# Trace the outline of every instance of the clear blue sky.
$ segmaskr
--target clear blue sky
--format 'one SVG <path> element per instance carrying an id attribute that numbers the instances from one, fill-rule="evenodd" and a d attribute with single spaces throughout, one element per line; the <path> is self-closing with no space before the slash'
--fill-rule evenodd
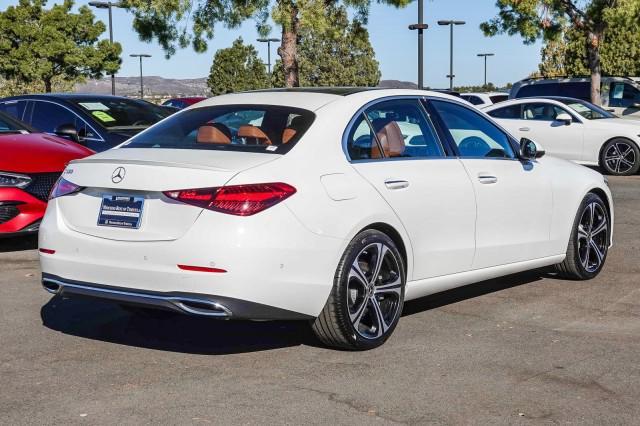
<path id="1" fill-rule="evenodd" d="M 537 69 L 540 56 L 540 44 L 525 46 L 519 37 L 500 36 L 492 38 L 485 38 L 479 28 L 480 23 L 496 14 L 495 0 L 425 0 L 425 21 L 430 27 L 425 33 L 425 85 L 432 87 L 448 87 L 449 53 L 449 29 L 437 25 L 437 20 L 444 19 L 466 20 L 467 25 L 455 27 L 454 75 L 456 85 L 483 84 L 483 61 L 475 55 L 480 52 L 492 52 L 497 55 L 489 60 L 489 81 L 501 85 L 521 79 Z M 123 45 L 123 62 L 119 76 L 135 76 L 139 73 L 137 59 L 130 58 L 128 54 L 143 52 L 152 54 L 153 58 L 145 60 L 144 74 L 175 78 L 192 78 L 208 76 L 215 49 L 229 47 L 235 38 L 242 36 L 245 41 L 253 42 L 257 36 L 254 23 L 248 20 L 241 28 L 230 30 L 220 26 L 216 29 L 216 36 L 209 44 L 208 52 L 201 54 L 194 53 L 190 48 L 182 50 L 168 60 L 164 56 L 162 49 L 154 42 L 148 44 L 140 41 L 131 26 L 132 16 L 123 10 L 114 9 L 114 38 Z M 407 29 L 408 25 L 417 21 L 417 1 L 402 10 L 373 3 L 368 26 L 371 40 L 382 72 L 382 78 L 417 82 L 417 33 Z M 107 11 L 98 8 L 95 12 L 97 18 L 107 23 Z M 256 43 L 261 56 L 266 60 L 266 45 Z M 18 0 L 0 0 L 1 9 L 11 4 L 16 4 Z M 89 0 L 77 0 L 77 5 L 88 3 Z M 273 36 L 280 36 L 275 28 Z M 49 0 L 49 6 L 58 1 Z M 272 51 L 272 61 L 275 55 Z"/>

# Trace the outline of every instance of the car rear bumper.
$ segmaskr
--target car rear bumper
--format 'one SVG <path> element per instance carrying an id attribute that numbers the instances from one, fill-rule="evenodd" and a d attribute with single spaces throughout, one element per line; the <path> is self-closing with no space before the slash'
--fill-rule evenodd
<path id="1" fill-rule="evenodd" d="M 259 214 L 248 217 L 233 216 L 205 210 L 184 235 L 177 239 L 164 241 L 123 241 L 93 236 L 72 230 L 65 224 L 55 198 L 50 204 L 39 231 L 40 262 L 45 280 L 57 280 L 62 295 L 87 294 L 100 298 L 136 297 L 136 303 L 186 311 L 171 298 L 177 295 L 220 304 L 230 310 L 232 318 L 271 319 L 316 317 L 321 311 L 330 293 L 336 268 L 348 242 L 341 239 L 317 235 L 304 227 L 283 203 L 271 208 L 268 215 Z M 269 308 L 253 309 L 258 305 Z M 119 291 L 128 294 L 113 293 Z M 109 292 L 100 289 L 114 290 Z"/>
<path id="2" fill-rule="evenodd" d="M 308 320 L 314 317 L 299 313 L 257 303 L 222 296 L 177 292 L 171 292 L 167 293 L 144 291 L 137 289 L 107 286 L 99 284 L 76 281 L 63 278 L 43 272 L 42 279 L 43 288 L 50 293 L 64 297 L 83 297 L 103 299 L 121 303 L 167 310 L 189 315 L 202 316 L 224 319 L 283 320 Z"/>

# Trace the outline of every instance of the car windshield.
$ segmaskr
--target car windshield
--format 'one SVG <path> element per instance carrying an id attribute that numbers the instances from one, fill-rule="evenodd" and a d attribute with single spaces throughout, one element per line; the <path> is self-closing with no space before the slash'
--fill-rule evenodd
<path id="1" fill-rule="evenodd" d="M 144 132 L 132 138 L 123 148 L 158 148 L 239 151 L 284 154 L 298 141 L 311 125 L 315 117 L 312 112 L 298 108 L 269 105 L 223 105 L 198 108 L 184 111 L 173 116 Z"/>
<path id="2" fill-rule="evenodd" d="M 563 103 L 586 119 L 592 120 L 599 119 L 616 118 L 615 115 L 595 105 L 588 102 L 572 99 L 559 99 L 559 101 Z"/>
<path id="3" fill-rule="evenodd" d="M 28 133 L 33 130 L 29 128 L 24 124 L 16 120 L 4 113 L 0 112 L 0 134 L 13 133 Z"/>
<path id="4" fill-rule="evenodd" d="M 173 112 L 145 101 L 131 99 L 117 98 L 84 98 L 71 101 L 92 116 L 94 119 L 104 127 L 112 130 L 136 128 L 146 128 L 170 115 Z"/>

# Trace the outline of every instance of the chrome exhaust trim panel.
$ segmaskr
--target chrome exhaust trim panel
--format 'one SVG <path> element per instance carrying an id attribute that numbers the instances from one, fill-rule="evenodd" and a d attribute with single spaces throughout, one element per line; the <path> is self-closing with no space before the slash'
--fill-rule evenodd
<path id="1" fill-rule="evenodd" d="M 192 315 L 220 318 L 232 318 L 232 311 L 222 304 L 208 299 L 195 296 L 184 297 L 180 296 L 164 296 L 156 294 L 119 290 L 86 284 L 72 283 L 45 275 L 42 279 L 43 288 L 48 292 L 55 295 L 68 296 L 74 295 L 101 298 L 119 302 L 172 310 Z"/>

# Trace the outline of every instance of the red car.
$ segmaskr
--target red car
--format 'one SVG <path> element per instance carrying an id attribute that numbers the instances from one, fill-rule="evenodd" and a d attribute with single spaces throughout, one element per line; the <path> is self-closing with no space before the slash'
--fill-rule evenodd
<path id="1" fill-rule="evenodd" d="M 37 231 L 42 217 L 45 211 L 49 194 L 51 189 L 69 161 L 91 155 L 93 151 L 78 144 L 58 137 L 38 132 L 24 124 L 3 113 L 0 113 L 0 236 L 10 236 Z"/>

